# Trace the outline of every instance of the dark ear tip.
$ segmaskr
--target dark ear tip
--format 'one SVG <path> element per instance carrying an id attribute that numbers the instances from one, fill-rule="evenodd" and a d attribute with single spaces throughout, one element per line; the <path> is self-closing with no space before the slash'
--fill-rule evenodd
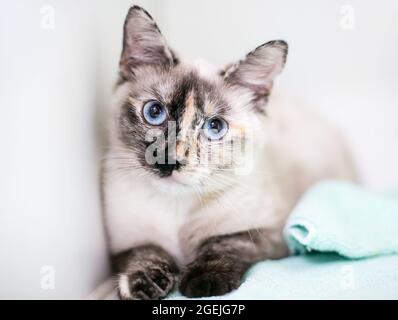
<path id="1" fill-rule="evenodd" d="M 253 54 L 256 52 L 263 52 L 263 50 L 266 50 L 270 48 L 275 48 L 280 50 L 286 58 L 288 51 L 288 45 L 286 41 L 282 40 L 274 40 L 264 43 L 256 48 L 247 55 L 249 55 Z"/>
<path id="2" fill-rule="evenodd" d="M 270 48 L 274 48 L 279 50 L 282 54 L 284 60 L 286 61 L 286 59 L 288 52 L 288 44 L 286 41 L 282 40 L 272 40 L 261 45 L 251 52 L 251 53 L 258 52 L 263 52 Z"/>
<path id="3" fill-rule="evenodd" d="M 131 15 L 138 11 L 142 11 L 145 10 L 141 7 L 137 5 L 133 5 L 133 6 L 129 8 L 128 13 L 128 15 Z"/>
<path id="4" fill-rule="evenodd" d="M 143 8 L 137 5 L 132 5 L 134 6 L 130 7 L 130 10 L 143 10 Z"/>
<path id="5" fill-rule="evenodd" d="M 282 40 L 272 40 L 262 45 L 262 46 L 273 47 L 277 47 L 281 49 L 287 53 L 288 49 L 288 43 L 286 41 Z"/>
<path id="6" fill-rule="evenodd" d="M 138 14 L 142 13 L 152 20 L 153 19 L 151 15 L 143 8 L 137 5 L 133 5 L 129 10 L 127 16 L 130 17 L 136 14 Z"/>

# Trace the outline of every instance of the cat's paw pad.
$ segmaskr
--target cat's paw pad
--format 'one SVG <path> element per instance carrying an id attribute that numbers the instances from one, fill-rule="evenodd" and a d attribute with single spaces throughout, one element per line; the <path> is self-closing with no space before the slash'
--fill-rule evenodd
<path id="1" fill-rule="evenodd" d="M 220 259 L 218 260 L 204 261 L 196 261 L 187 266 L 187 268 L 183 274 L 180 282 L 179 289 L 181 293 L 188 297 L 203 297 L 223 295 L 239 287 L 241 280 L 241 273 L 234 270 L 233 266 L 231 262 Z"/>
<path id="2" fill-rule="evenodd" d="M 170 268 L 159 266 L 146 266 L 148 267 L 135 268 L 127 274 L 123 274 L 119 276 L 119 285 L 118 292 L 120 299 L 127 300 L 140 300 L 159 299 L 163 298 L 173 289 L 175 281 L 175 276 Z"/>

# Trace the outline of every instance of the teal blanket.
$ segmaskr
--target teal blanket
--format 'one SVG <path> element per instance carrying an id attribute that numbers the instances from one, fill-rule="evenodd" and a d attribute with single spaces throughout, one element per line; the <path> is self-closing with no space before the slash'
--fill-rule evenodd
<path id="1" fill-rule="evenodd" d="M 303 256 L 295 256 L 276 261 L 265 261 L 256 264 L 248 271 L 241 286 L 237 290 L 220 297 L 213 297 L 209 299 L 236 299 L 249 300 L 265 299 L 269 300 L 276 299 L 398 299 L 398 255 L 384 256 L 370 259 L 356 260 L 348 260 L 335 254 L 321 254 L 316 253 Z M 169 298 L 174 299 L 187 299 L 176 293 Z"/>
<path id="2" fill-rule="evenodd" d="M 349 183 L 329 181 L 321 183 L 315 186 L 305 194 L 294 210 L 285 227 L 285 237 L 293 251 L 301 253 L 314 250 L 324 252 L 335 252 L 345 257 L 355 259 L 387 254 L 398 253 L 398 194 L 376 194 L 365 190 Z"/>
<path id="3" fill-rule="evenodd" d="M 295 208 L 286 225 L 284 235 L 293 253 L 307 254 L 274 261 L 265 261 L 256 264 L 247 272 L 240 288 L 226 295 L 216 298 L 223 299 L 398 299 L 398 255 L 394 255 L 398 250 L 398 194 L 377 194 L 348 183 L 331 181 L 318 184 L 306 193 Z M 176 292 L 169 298 L 174 299 L 184 298 Z"/>

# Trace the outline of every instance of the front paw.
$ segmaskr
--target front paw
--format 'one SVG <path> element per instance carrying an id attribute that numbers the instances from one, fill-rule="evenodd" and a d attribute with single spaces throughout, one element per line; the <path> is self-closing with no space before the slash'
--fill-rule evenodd
<path id="1" fill-rule="evenodd" d="M 179 287 L 181 293 L 188 297 L 203 297 L 223 295 L 239 287 L 243 273 L 242 268 L 232 261 L 228 259 L 219 258 L 221 259 L 205 260 L 199 259 L 188 265 L 184 273 L 183 273 Z"/>
<path id="2" fill-rule="evenodd" d="M 142 265 L 138 264 L 127 271 L 129 272 L 119 275 L 119 285 L 118 292 L 120 299 L 127 300 L 142 300 L 159 299 L 163 298 L 173 289 L 175 282 L 175 275 L 172 269 L 166 265 Z"/>

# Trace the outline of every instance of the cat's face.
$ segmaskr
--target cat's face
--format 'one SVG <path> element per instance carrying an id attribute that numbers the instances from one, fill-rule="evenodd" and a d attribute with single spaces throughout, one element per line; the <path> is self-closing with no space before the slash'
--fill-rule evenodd
<path id="1" fill-rule="evenodd" d="M 249 169 L 257 148 L 261 145 L 264 135 L 265 106 L 271 89 L 274 77 L 281 72 L 285 62 L 288 47 L 284 41 L 275 41 L 264 44 L 247 55 L 245 59 L 222 69 L 218 69 L 202 63 L 189 63 L 180 61 L 167 45 L 156 24 L 147 12 L 138 7 L 132 7 L 128 13 L 124 28 L 123 50 L 120 63 L 120 79 L 116 93 L 115 112 L 117 139 L 120 144 L 119 159 L 123 167 L 149 177 L 153 183 L 166 190 L 195 189 L 194 190 L 223 188 L 234 181 L 234 176 Z"/>

